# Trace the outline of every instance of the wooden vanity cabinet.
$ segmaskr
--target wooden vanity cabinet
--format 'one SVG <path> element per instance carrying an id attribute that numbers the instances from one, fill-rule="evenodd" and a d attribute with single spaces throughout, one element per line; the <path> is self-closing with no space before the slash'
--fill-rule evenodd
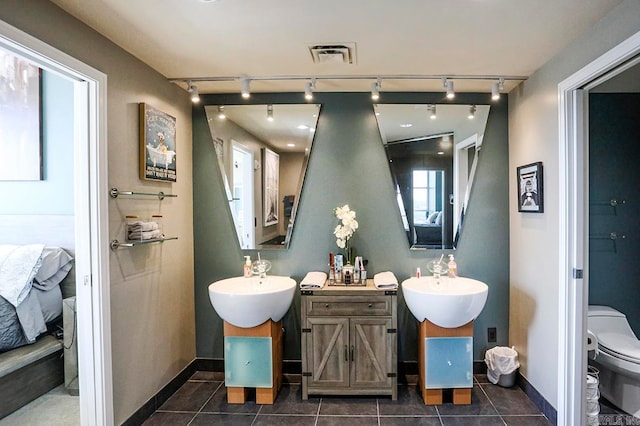
<path id="1" fill-rule="evenodd" d="M 321 290 L 301 290 L 302 395 L 305 401 L 309 394 L 342 395 L 391 395 L 393 400 L 397 399 L 397 291 L 378 290 L 368 281 L 367 286 L 353 287 L 324 286 Z"/>

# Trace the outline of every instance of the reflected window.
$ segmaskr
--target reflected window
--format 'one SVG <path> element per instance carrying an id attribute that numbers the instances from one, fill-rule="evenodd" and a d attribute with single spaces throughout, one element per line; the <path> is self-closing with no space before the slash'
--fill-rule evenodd
<path id="1" fill-rule="evenodd" d="M 439 213 L 442 209 L 442 204 L 441 197 L 438 197 L 439 192 L 443 185 L 443 180 L 444 170 L 413 170 L 413 210 L 414 224 L 424 224 L 428 223 L 427 219 L 434 213 Z"/>

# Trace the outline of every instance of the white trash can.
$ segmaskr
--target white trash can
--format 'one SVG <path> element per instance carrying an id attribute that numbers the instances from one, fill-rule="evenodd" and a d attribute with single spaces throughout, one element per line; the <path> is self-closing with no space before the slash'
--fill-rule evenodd
<path id="1" fill-rule="evenodd" d="M 517 370 L 519 367 L 518 355 L 514 347 L 495 347 L 486 351 L 485 356 L 485 362 L 487 366 L 487 378 L 492 383 L 504 387 L 511 387 L 515 385 L 516 375 Z"/>

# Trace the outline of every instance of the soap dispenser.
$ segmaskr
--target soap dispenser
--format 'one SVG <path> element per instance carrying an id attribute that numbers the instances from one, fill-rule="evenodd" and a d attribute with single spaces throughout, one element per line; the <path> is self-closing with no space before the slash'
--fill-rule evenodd
<path id="1" fill-rule="evenodd" d="M 245 278 L 248 278 L 252 276 L 252 264 L 250 256 L 245 256 L 245 260 L 243 274 Z"/>
<path id="2" fill-rule="evenodd" d="M 454 255 L 450 254 L 449 256 L 448 269 L 448 277 L 452 278 L 456 278 L 457 276 L 457 264 L 454 259 Z"/>

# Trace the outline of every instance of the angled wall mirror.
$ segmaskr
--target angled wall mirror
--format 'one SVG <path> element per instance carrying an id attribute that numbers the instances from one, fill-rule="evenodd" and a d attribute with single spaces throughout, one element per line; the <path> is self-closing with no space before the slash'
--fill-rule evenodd
<path id="1" fill-rule="evenodd" d="M 311 149 L 320 108 L 319 104 L 264 104 L 260 105 L 207 105 L 205 109 L 219 166 L 225 186 L 230 209 L 234 222 L 239 243 L 242 249 L 288 249 L 295 222 L 295 218 Z"/>
<path id="2" fill-rule="evenodd" d="M 382 141 L 384 145 L 397 197 L 399 210 L 407 237 L 411 249 L 455 249 L 460 240 L 479 153 L 490 109 L 489 105 L 415 104 L 378 104 L 374 106 Z"/>

